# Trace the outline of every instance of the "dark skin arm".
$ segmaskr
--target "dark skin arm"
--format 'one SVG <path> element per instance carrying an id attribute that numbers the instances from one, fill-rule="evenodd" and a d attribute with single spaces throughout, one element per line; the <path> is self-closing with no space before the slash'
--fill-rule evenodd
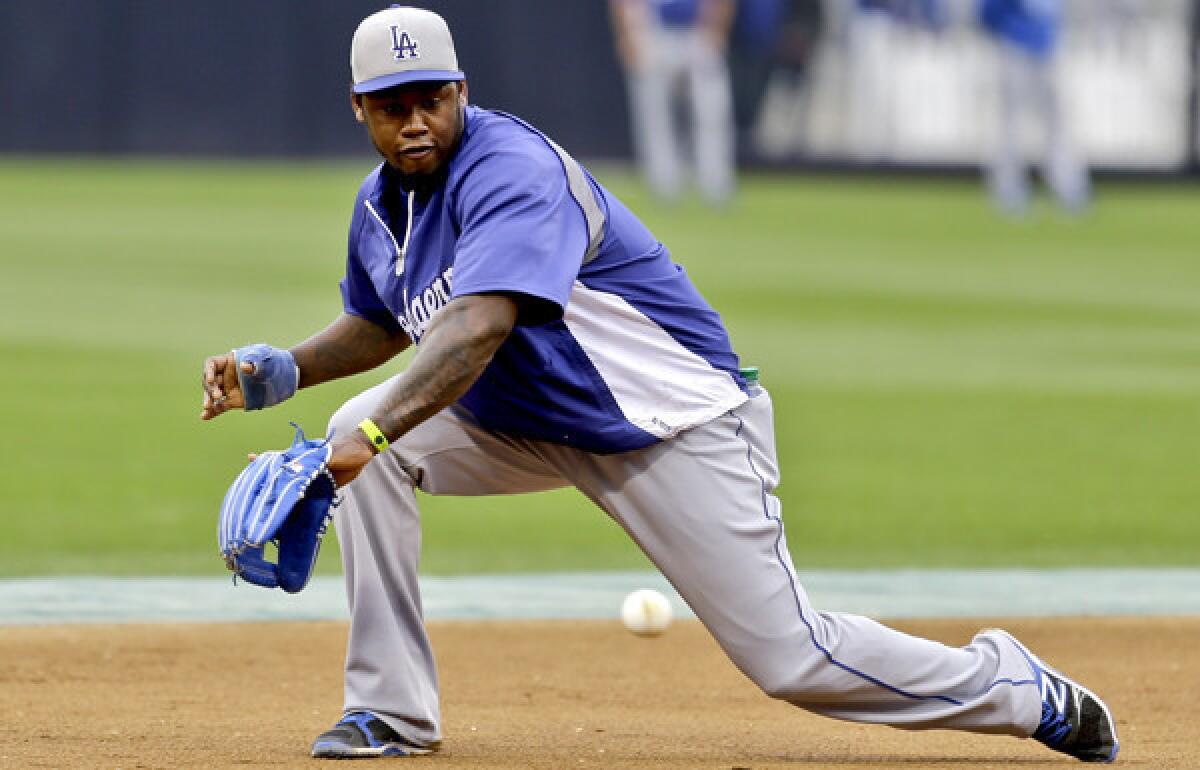
<path id="1" fill-rule="evenodd" d="M 407 335 L 399 331 L 392 333 L 378 325 L 351 314 L 344 313 L 322 331 L 290 349 L 300 371 L 299 387 L 304 388 L 374 369 L 410 347 L 411 342 Z"/>
<path id="2" fill-rule="evenodd" d="M 386 362 L 407 348 L 411 342 L 403 332 L 392 333 L 382 327 L 352 314 L 343 313 L 326 328 L 291 349 L 300 373 L 299 387 L 303 388 L 370 370 Z M 232 352 L 206 358 L 203 370 L 204 395 L 201 416 L 205 420 L 213 419 L 228 410 L 244 407 Z M 253 364 L 242 363 L 243 372 L 253 373 Z"/>
<path id="3" fill-rule="evenodd" d="M 515 325 L 518 315 L 518 304 L 508 296 L 483 294 L 459 297 L 447 304 L 434 318 L 408 368 L 397 378 L 383 402 L 371 417 L 389 441 L 394 441 L 462 396 L 479 377 Z M 340 486 L 354 479 L 376 453 L 363 431 L 357 430 L 335 440 L 329 467 Z"/>
<path id="4" fill-rule="evenodd" d="M 519 307 L 513 299 L 502 295 L 469 295 L 452 300 L 434 318 L 414 359 L 395 383 L 372 419 L 391 442 L 461 397 L 478 378 L 515 325 Z M 409 347 L 407 335 L 391 335 L 385 329 L 355 316 L 344 313 L 324 330 L 291 349 L 300 370 L 300 387 L 306 387 L 375 368 Z M 232 353 L 207 358 L 204 368 L 204 420 L 244 405 L 235 372 Z M 361 430 L 336 438 L 328 467 L 340 487 L 353 480 L 376 454 L 373 447 Z"/>
<path id="5" fill-rule="evenodd" d="M 628 71 L 638 71 L 646 62 L 646 45 L 647 11 L 644 5 L 626 0 L 610 0 L 609 8 L 617 55 L 623 67 Z"/>

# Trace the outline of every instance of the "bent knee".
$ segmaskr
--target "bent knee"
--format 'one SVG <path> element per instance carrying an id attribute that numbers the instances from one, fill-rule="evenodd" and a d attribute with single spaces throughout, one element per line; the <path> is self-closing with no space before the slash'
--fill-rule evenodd
<path id="1" fill-rule="evenodd" d="M 749 676 L 762 692 L 773 699 L 784 701 L 796 705 L 811 703 L 815 704 L 827 701 L 832 697 L 836 697 L 838 693 L 818 679 L 792 673 L 788 675 L 766 672 L 747 672 Z"/>
<path id="2" fill-rule="evenodd" d="M 357 429 L 359 423 L 370 416 L 386 393 L 388 381 L 372 388 L 352 398 L 342 405 L 331 417 L 327 426 L 327 435 L 345 436 Z"/>
<path id="3" fill-rule="evenodd" d="M 797 687 L 795 682 L 776 678 L 751 678 L 763 693 L 771 698 L 788 702 L 795 702 L 802 699 L 801 688 Z"/>
<path id="4" fill-rule="evenodd" d="M 336 411 L 331 417 L 328 422 L 326 435 L 341 437 L 345 436 L 357 428 L 358 423 L 366 416 L 360 414 L 362 410 L 354 407 L 356 399 L 351 399 Z"/>

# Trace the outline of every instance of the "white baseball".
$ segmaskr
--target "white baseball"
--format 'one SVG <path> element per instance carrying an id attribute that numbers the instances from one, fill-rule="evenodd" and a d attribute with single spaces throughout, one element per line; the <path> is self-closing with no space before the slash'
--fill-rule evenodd
<path id="1" fill-rule="evenodd" d="M 624 599 L 621 609 L 622 622 L 628 630 L 639 636 L 656 636 L 664 632 L 671 622 L 673 613 L 668 599 L 660 592 L 650 589 L 641 589 L 631 593 Z"/>

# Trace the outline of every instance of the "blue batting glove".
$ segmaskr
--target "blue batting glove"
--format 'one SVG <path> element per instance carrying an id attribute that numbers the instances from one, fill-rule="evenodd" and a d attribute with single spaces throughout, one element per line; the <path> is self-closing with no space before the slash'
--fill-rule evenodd
<path id="1" fill-rule="evenodd" d="M 289 351 L 264 344 L 254 344 L 234 350 L 239 383 L 247 411 L 258 410 L 278 404 L 294 395 L 298 386 L 299 372 L 293 356 Z M 254 367 L 252 374 L 242 371 L 242 363 L 251 363 Z"/>

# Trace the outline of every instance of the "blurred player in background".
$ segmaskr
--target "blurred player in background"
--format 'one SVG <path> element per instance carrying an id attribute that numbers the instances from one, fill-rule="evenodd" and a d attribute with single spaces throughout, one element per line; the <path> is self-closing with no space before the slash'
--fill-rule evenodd
<path id="1" fill-rule="evenodd" d="M 685 184 L 685 147 L 691 152 L 696 183 L 703 197 L 712 204 L 723 204 L 731 198 L 735 188 L 735 151 L 733 103 L 726 51 L 735 11 L 735 0 L 609 0 L 617 55 L 626 73 L 635 151 L 648 186 L 659 198 L 670 201 L 680 198 Z M 677 118 L 686 113 L 686 131 Z"/>
<path id="2" fill-rule="evenodd" d="M 790 0 L 738 0 L 727 59 L 731 74 L 735 139 L 739 148 L 749 142 L 776 57 L 777 42 L 789 13 Z"/>
<path id="3" fill-rule="evenodd" d="M 1012 214 L 1022 214 L 1028 210 L 1031 198 L 1031 186 L 1023 139 L 1026 114 L 1034 116 L 1044 134 L 1041 169 L 1042 177 L 1058 201 L 1069 211 L 1079 213 L 1086 208 L 1091 195 L 1088 170 L 1065 125 L 1057 84 L 1055 64 L 1061 36 L 1063 17 L 1062 0 L 980 0 L 979 17 L 984 30 L 996 41 L 998 51 L 999 81 L 999 127 L 989 169 L 989 184 L 993 198 L 1002 211 Z"/>
<path id="4" fill-rule="evenodd" d="M 415 490 L 448 495 L 517 494 L 575 486 L 623 528 L 677 590 L 734 663 L 767 694 L 829 717 L 918 729 L 945 728 L 1034 738 L 1075 757 L 1109 760 L 1118 752 L 1115 724 L 1100 699 L 1038 661 L 1020 642 L 1001 630 L 983 631 L 962 648 L 909 636 L 862 616 L 815 610 L 798 580 L 784 533 L 771 397 L 752 370 L 741 370 L 723 321 L 651 232 L 559 145 L 514 116 L 472 106 L 447 24 L 432 12 L 397 5 L 364 19 L 351 44 L 354 114 L 385 161 L 367 175 L 354 201 L 342 294 L 344 311 L 325 329 L 289 350 L 270 347 L 259 368 L 238 350 L 205 360 L 203 418 L 211 419 L 233 408 L 273 406 L 305 388 L 381 366 L 412 345 L 417 350 L 405 370 L 345 403 L 330 420 L 333 445 L 329 466 L 345 496 L 335 518 L 351 614 L 342 718 L 312 744 L 313 756 L 335 758 L 429 754 L 442 738 L 438 676 L 424 622 L 418 573 L 422 534 Z"/>
<path id="5" fill-rule="evenodd" d="M 816 56 L 825 22 L 824 5 L 820 0 L 791 0 L 784 9 L 784 14 L 773 37 L 773 48 L 767 64 L 761 97 L 756 99 L 753 92 L 743 96 L 738 92 L 749 89 L 734 82 L 735 100 L 741 99 L 750 112 L 744 116 L 750 122 L 746 128 L 752 131 L 749 150 L 752 155 L 771 161 L 782 161 L 802 155 L 806 141 L 806 126 L 810 89 Z M 739 3 L 739 19 L 743 6 Z"/>

